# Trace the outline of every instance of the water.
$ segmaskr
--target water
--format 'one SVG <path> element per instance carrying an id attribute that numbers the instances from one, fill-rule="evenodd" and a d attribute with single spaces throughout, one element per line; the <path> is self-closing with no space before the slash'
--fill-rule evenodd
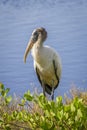
<path id="1" fill-rule="evenodd" d="M 1 0 L 0 3 L 0 80 L 6 87 L 10 87 L 11 89 L 11 94 L 15 93 L 18 94 L 22 94 L 29 89 L 32 92 L 36 90 L 36 89 L 41 92 L 42 92 L 42 88 L 40 86 L 33 68 L 33 60 L 30 54 L 28 57 L 27 62 L 25 65 L 23 61 L 23 56 L 30 36 L 33 30 L 34 29 L 38 27 L 45 27 L 48 32 L 48 38 L 45 43 L 46 44 L 56 49 L 60 55 L 62 60 L 62 69 L 63 67 L 61 81 L 59 86 L 56 90 L 55 95 L 62 95 L 66 92 L 74 85 L 82 90 L 85 89 L 87 90 L 87 1 L 85 0 L 75 0 L 71 1 L 67 0 L 46 0 L 45 2 L 42 0 L 25 0 L 27 1 L 21 0 Z"/>

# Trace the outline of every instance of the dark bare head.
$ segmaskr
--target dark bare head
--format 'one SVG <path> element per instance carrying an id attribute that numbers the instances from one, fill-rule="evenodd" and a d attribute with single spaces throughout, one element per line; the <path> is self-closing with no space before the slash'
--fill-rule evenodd
<path id="1" fill-rule="evenodd" d="M 28 44 L 26 50 L 25 51 L 24 58 L 24 62 L 26 62 L 26 59 L 28 54 L 32 48 L 34 44 L 38 42 L 39 43 L 41 44 L 42 43 L 46 40 L 47 36 L 47 30 L 46 32 L 45 28 L 41 27 L 36 29 L 33 31 L 33 32 Z"/>
<path id="2" fill-rule="evenodd" d="M 38 28 L 33 31 L 31 38 L 34 42 L 38 41 L 40 38 L 41 42 L 44 42 L 45 41 L 47 37 L 47 33 L 45 29 L 46 28 L 40 27 L 42 28 Z"/>

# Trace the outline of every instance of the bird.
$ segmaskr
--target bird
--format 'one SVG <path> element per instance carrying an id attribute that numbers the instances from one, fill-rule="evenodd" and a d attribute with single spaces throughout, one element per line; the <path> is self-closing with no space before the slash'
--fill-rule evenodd
<path id="1" fill-rule="evenodd" d="M 34 69 L 35 71 L 42 88 L 43 88 L 43 93 L 45 97 L 47 93 L 48 94 L 50 95 L 52 100 L 54 100 L 54 91 L 58 86 L 61 78 L 62 68 L 61 60 L 59 55 L 56 50 L 51 47 L 47 45 L 45 45 L 43 44 L 47 38 L 47 32 L 45 28 L 44 27 L 41 27 L 34 29 L 34 31 L 33 31 L 27 46 L 25 50 L 24 56 L 24 60 L 25 64 L 26 62 L 27 57 L 31 50 L 31 53 L 34 60 Z"/>

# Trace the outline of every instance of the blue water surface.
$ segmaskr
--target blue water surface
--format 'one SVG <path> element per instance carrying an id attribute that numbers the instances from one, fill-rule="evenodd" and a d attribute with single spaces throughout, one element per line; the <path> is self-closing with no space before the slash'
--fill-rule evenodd
<path id="1" fill-rule="evenodd" d="M 23 56 L 29 39 L 33 30 L 34 29 L 38 27 L 45 27 L 48 33 L 48 38 L 44 44 L 46 45 L 46 44 L 56 49 L 56 50 L 60 55 L 62 62 L 62 77 L 58 88 L 56 89 L 55 96 L 59 95 L 63 95 L 73 87 L 71 86 L 76 86 L 76 87 L 81 89 L 82 90 L 87 90 L 87 1 L 85 0 L 72 0 L 74 1 L 68 0 L 45 0 L 47 1 L 41 0 L 1 0 L 0 3 L 0 82 L 2 82 L 6 87 L 10 87 L 11 89 L 11 94 L 15 93 L 18 94 L 22 95 L 23 93 L 29 89 L 32 93 L 33 92 L 37 91 L 42 92 L 42 88 L 41 88 L 33 68 L 33 60 L 31 55 L 28 56 L 27 62 L 25 65 L 23 61 Z"/>

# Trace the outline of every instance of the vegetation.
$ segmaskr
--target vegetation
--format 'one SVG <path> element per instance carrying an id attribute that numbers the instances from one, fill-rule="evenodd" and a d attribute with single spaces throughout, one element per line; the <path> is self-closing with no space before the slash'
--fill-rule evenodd
<path id="1" fill-rule="evenodd" d="M 79 92 L 73 91 L 72 94 L 72 98 L 67 98 L 69 97 L 65 96 L 65 100 L 63 101 L 62 97 L 57 97 L 55 101 L 50 101 L 46 99 L 43 95 L 44 94 L 37 95 L 35 94 L 33 95 L 28 91 L 25 93 L 22 99 L 16 98 L 15 99 L 8 95 L 9 90 L 10 90 L 9 88 L 5 88 L 3 84 L 0 83 L 0 130 L 87 130 L 87 92 Z"/>

